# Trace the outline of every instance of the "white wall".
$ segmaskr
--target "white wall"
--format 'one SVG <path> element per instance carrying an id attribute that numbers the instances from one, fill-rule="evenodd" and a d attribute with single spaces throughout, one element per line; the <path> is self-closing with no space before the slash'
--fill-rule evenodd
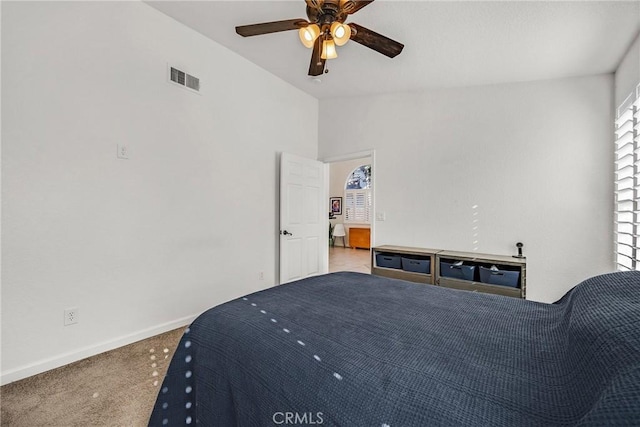
<path id="1" fill-rule="evenodd" d="M 277 262 L 277 160 L 280 150 L 317 158 L 318 101 L 141 2 L 3 2 L 2 19 L 2 151 L 2 379 L 4 383 L 185 324 L 201 311 L 235 297 L 274 285 Z M 201 78 L 202 94 L 194 94 L 167 82 L 167 62 Z M 79 307 L 79 324 L 63 328 L 63 309 Z M 131 159 L 116 160 L 116 143 L 128 143 Z M 265 281 L 258 281 L 258 272 L 264 271 Z"/>
<path id="2" fill-rule="evenodd" d="M 428 91 L 346 99 L 321 100 L 320 104 L 319 155 L 323 158 L 370 149 L 376 149 L 376 211 L 386 213 L 386 221 L 376 223 L 376 245 L 391 244 L 499 254 L 515 254 L 515 242 L 522 241 L 528 258 L 527 297 L 534 300 L 553 302 L 585 277 L 613 270 L 612 222 L 613 176 L 612 131 L 613 75 L 602 75 L 562 80 Z M 342 123 L 339 141 L 329 124 Z M 349 121 L 341 118 L 343 105 L 349 105 Z"/>
<path id="3" fill-rule="evenodd" d="M 631 93 L 633 93 L 640 82 L 640 34 L 632 44 L 616 70 L 615 75 L 615 107 L 620 106 Z"/>

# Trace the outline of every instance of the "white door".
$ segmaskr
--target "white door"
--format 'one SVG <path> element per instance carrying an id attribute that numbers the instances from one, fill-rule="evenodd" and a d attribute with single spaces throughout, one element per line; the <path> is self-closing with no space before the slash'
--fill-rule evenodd
<path id="1" fill-rule="evenodd" d="M 322 162 L 297 156 L 287 153 L 282 153 L 281 158 L 280 175 L 280 284 L 285 283 L 309 276 L 326 273 L 328 269 L 325 261 L 328 250 L 328 204 L 325 186 L 325 166 Z"/>

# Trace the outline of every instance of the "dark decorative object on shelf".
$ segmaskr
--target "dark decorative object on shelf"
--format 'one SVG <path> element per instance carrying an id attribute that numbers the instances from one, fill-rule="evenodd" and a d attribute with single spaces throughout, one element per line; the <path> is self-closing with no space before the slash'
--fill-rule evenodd
<path id="1" fill-rule="evenodd" d="M 520 242 L 519 241 L 516 245 L 518 252 L 518 254 L 517 255 L 513 255 L 514 258 L 526 258 L 523 254 L 522 249 L 524 245 Z"/>

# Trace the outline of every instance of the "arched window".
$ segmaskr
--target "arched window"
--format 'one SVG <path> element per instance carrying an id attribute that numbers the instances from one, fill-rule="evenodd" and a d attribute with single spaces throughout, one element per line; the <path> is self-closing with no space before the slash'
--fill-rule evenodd
<path id="1" fill-rule="evenodd" d="M 355 169 L 349 176 L 346 183 L 345 189 L 349 190 L 354 189 L 371 189 L 371 165 L 364 165 Z"/>
<path id="2" fill-rule="evenodd" d="M 362 165 L 354 170 L 348 177 L 345 186 L 345 204 L 344 208 L 345 218 L 344 222 L 348 223 L 371 224 L 372 199 L 371 178 L 371 165 Z"/>

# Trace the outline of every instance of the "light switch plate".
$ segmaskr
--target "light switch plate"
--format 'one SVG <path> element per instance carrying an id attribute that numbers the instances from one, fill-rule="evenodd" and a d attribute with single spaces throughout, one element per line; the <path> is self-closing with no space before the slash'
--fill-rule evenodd
<path id="1" fill-rule="evenodd" d="M 117 158 L 120 159 L 129 159 L 129 150 L 127 145 L 123 144 L 117 144 Z"/>

